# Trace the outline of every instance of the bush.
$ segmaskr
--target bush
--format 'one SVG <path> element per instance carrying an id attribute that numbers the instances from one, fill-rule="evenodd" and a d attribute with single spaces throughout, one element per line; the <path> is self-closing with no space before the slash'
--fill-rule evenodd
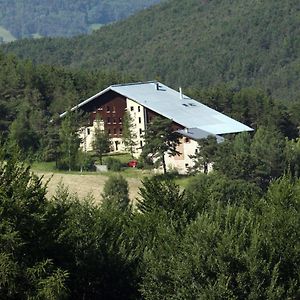
<path id="1" fill-rule="evenodd" d="M 108 170 L 117 172 L 122 170 L 123 165 L 121 161 L 119 159 L 111 158 L 113 157 L 108 157 L 107 159 L 106 157 L 105 163 L 107 166 Z"/>
<path id="2" fill-rule="evenodd" d="M 113 205 L 117 207 L 122 209 L 126 209 L 128 206 L 130 201 L 129 196 L 129 190 L 127 181 L 120 175 L 116 175 L 118 176 L 111 176 L 106 182 L 104 187 L 103 200 L 104 203 L 109 205 Z"/>

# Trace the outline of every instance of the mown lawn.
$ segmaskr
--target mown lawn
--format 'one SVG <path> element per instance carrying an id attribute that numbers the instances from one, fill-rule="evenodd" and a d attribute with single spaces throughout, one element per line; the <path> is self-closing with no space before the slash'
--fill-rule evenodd
<path id="1" fill-rule="evenodd" d="M 106 172 L 88 172 L 57 170 L 55 166 L 55 162 L 34 162 L 31 166 L 34 173 L 35 173 L 39 176 L 43 176 L 43 181 L 46 183 L 49 179 L 51 180 L 47 183 L 48 189 L 48 195 L 52 196 L 60 183 L 62 183 L 69 188 L 69 192 L 78 194 L 78 196 L 82 198 L 89 194 L 93 196 L 96 201 L 101 201 L 101 194 L 105 183 L 109 176 L 120 174 L 128 181 L 131 199 L 134 201 L 138 195 L 139 189 L 144 178 L 153 176 L 156 173 L 152 170 L 144 170 L 136 168 L 123 167 L 121 171 L 117 172 L 110 171 Z M 177 175 L 173 177 L 177 185 L 185 189 L 191 177 Z M 132 159 L 130 155 L 126 154 L 119 154 L 117 155 L 108 155 L 104 157 L 104 162 L 107 157 L 112 157 L 121 161 L 124 165 Z"/>

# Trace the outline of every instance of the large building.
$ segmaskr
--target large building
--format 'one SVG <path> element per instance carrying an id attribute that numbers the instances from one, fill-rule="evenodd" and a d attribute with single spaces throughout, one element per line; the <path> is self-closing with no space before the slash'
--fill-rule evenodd
<path id="1" fill-rule="evenodd" d="M 181 143 L 178 148 L 181 154 L 174 157 L 166 157 L 167 166 L 171 168 L 175 168 L 181 173 L 185 173 L 192 164 L 190 157 L 197 151 L 197 140 L 211 135 L 215 136 L 217 140 L 222 141 L 221 135 L 226 134 L 252 130 L 251 128 L 188 97 L 180 91 L 176 91 L 156 81 L 144 82 L 113 85 L 100 92 L 72 108 L 72 110 L 81 109 L 89 114 L 89 123 L 81 132 L 82 142 L 82 148 L 86 151 L 92 150 L 92 144 L 95 127 L 100 125 L 109 135 L 112 141 L 112 152 L 120 152 L 124 151 L 124 146 L 122 140 L 123 120 L 125 111 L 129 113 L 134 124 L 133 129 L 137 135 L 135 153 L 137 157 L 140 154 L 144 144 L 143 133 L 146 129 L 148 124 L 157 116 L 167 118 L 173 121 L 174 130 L 177 130 L 182 136 Z M 60 116 L 65 116 L 66 112 Z"/>

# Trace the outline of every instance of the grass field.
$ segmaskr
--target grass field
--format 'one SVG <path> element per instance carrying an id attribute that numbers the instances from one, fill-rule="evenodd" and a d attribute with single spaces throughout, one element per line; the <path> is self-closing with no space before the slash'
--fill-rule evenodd
<path id="1" fill-rule="evenodd" d="M 4 28 L 5 27 L 0 26 L 0 38 L 2 38 L 3 42 L 11 42 L 15 40 L 17 39 L 9 32 L 9 31 Z"/>
<path id="2" fill-rule="evenodd" d="M 50 197 L 55 194 L 56 189 L 60 183 L 64 184 L 68 188 L 71 193 L 78 194 L 79 198 L 83 198 L 88 195 L 92 195 L 97 203 L 101 200 L 101 194 L 103 191 L 104 185 L 107 179 L 112 175 L 121 174 L 128 181 L 130 198 L 134 203 L 137 198 L 142 179 L 148 176 L 152 176 L 153 172 L 146 170 L 146 171 L 133 168 L 127 168 L 119 172 L 111 172 L 111 171 L 102 173 L 90 172 L 77 172 L 73 171 L 71 172 L 55 170 L 55 162 L 44 163 L 34 163 L 32 166 L 32 171 L 40 177 L 43 177 L 43 182 L 47 184 L 48 196 Z"/>
<path id="3" fill-rule="evenodd" d="M 138 195 L 140 185 L 141 186 L 143 178 L 153 176 L 155 173 L 151 170 L 143 170 L 135 168 L 125 168 L 119 172 L 114 172 L 110 171 L 106 172 L 92 172 L 60 171 L 55 168 L 55 162 L 40 162 L 38 163 L 33 163 L 31 167 L 34 173 L 43 178 L 43 182 L 47 184 L 48 196 L 50 197 L 55 194 L 56 189 L 60 183 L 64 184 L 68 188 L 71 193 L 78 194 L 79 198 L 83 198 L 88 195 L 92 195 L 96 202 L 100 202 L 105 182 L 112 175 L 120 174 L 128 181 L 130 198 L 134 203 Z M 184 176 L 179 176 L 175 178 L 175 182 L 183 188 L 185 188 L 189 181 L 190 177 Z M 114 156 L 124 163 L 130 161 L 130 156 L 126 155 L 118 155 L 118 157 Z"/>

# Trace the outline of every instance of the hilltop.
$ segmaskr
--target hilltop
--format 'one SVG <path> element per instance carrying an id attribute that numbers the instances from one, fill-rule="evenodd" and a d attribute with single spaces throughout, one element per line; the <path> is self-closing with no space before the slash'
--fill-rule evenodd
<path id="1" fill-rule="evenodd" d="M 205 87 L 217 85 L 224 82 L 235 89 L 248 86 L 261 88 L 275 97 L 285 99 L 297 99 L 299 95 L 300 77 L 300 20 L 299 16 L 300 4 L 295 0 L 280 1 L 276 0 L 255 1 L 237 0 L 233 2 L 229 0 L 216 0 L 208 1 L 190 0 L 184 1 L 172 0 L 143 11 L 123 21 L 103 27 L 90 35 L 64 39 L 49 38 L 38 40 L 23 40 L 3 46 L 4 51 L 15 53 L 22 58 L 31 58 L 36 63 L 44 63 L 89 69 L 112 69 L 119 72 L 132 73 L 143 79 L 158 78 L 170 86 L 196 87 Z"/>

